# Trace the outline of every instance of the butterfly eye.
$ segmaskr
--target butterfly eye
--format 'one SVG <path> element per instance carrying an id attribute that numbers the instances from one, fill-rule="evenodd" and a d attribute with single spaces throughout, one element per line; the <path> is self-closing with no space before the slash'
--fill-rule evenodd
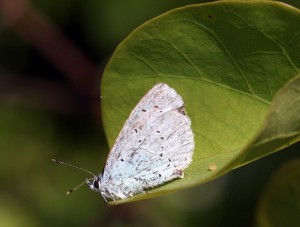
<path id="1" fill-rule="evenodd" d="M 99 181 L 97 180 L 96 179 L 93 183 L 93 185 L 95 188 L 99 188 Z"/>

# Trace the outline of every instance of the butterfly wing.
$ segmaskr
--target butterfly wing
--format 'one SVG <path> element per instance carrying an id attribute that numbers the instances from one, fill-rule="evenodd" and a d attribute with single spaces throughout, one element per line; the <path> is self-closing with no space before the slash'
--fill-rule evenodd
<path id="1" fill-rule="evenodd" d="M 183 178 L 183 170 L 191 163 L 194 147 L 194 136 L 191 127 L 191 123 L 189 118 L 186 114 L 183 101 L 180 95 L 176 91 L 165 84 L 159 83 L 152 88 L 141 100 L 133 110 L 124 125 L 113 147 L 110 152 L 103 172 L 101 178 L 102 195 L 109 200 L 115 200 L 125 198 L 142 192 L 148 189 L 153 188 L 179 178 Z"/>

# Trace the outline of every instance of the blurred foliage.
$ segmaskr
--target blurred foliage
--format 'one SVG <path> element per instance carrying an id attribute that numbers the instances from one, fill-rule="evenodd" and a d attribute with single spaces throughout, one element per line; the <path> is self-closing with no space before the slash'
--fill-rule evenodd
<path id="1" fill-rule="evenodd" d="M 0 8 L 0 178 L 1 182 L 0 195 L 0 226 L 139 226 L 143 225 L 174 226 L 252 226 L 257 197 L 270 174 L 283 163 L 298 156 L 299 145 L 290 146 L 285 152 L 281 152 L 232 172 L 223 177 L 204 185 L 159 198 L 113 207 L 107 207 L 100 196 L 90 192 L 85 186 L 68 197 L 63 192 L 85 180 L 85 174 L 76 170 L 54 165 L 50 160 L 54 157 L 74 164 L 98 173 L 104 165 L 108 150 L 99 117 L 100 113 L 99 108 L 100 104 L 99 93 L 100 73 L 103 69 L 104 65 L 118 43 L 137 26 L 166 10 L 201 1 L 176 1 L 172 0 L 160 1 L 78 1 L 35 0 L 27 3 L 43 19 L 43 23 L 60 30 L 64 38 L 68 39 L 96 65 L 98 72 L 88 88 L 80 90 L 74 84 L 71 76 L 67 77 L 63 71 L 43 52 L 41 40 L 32 40 L 30 34 L 20 28 L 20 23 L 26 20 L 26 16 L 16 23 L 6 23 L 3 4 Z M 19 10 L 18 5 L 26 1 L 18 0 L 1 0 L 0 4 L 4 3 L 17 4 L 9 10 Z M 42 35 L 51 41 L 52 36 L 41 31 L 39 26 L 28 31 L 36 32 L 35 37 Z M 71 62 L 71 66 L 76 69 L 82 66 Z M 299 4 L 298 1 L 289 1 L 290 4 Z M 46 42 L 46 46 L 52 47 L 50 42 Z M 83 73 L 82 78 L 89 77 Z M 64 61 L 59 59 L 59 63 Z"/>
<path id="2" fill-rule="evenodd" d="M 260 200 L 259 206 L 257 212 L 257 222 L 258 226 L 263 227 L 271 227 L 269 226 L 279 227 L 287 225 L 290 227 L 295 227 L 299 226 L 300 220 L 300 212 L 299 208 L 300 200 L 300 159 L 296 159 L 287 163 L 278 170 L 271 179 L 263 193 Z"/>

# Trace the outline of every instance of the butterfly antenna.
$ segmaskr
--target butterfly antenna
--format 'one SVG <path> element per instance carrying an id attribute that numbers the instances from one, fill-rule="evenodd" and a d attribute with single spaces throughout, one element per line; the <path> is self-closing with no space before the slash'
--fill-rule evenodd
<path id="1" fill-rule="evenodd" d="M 69 195 L 76 190 L 86 183 L 86 181 L 83 182 L 77 186 L 71 189 L 66 192 L 66 195 Z"/>
<path id="2" fill-rule="evenodd" d="M 78 169 L 82 171 L 86 172 L 90 174 L 94 177 L 96 177 L 96 175 L 90 171 L 87 170 L 73 165 L 65 162 L 61 161 L 58 160 L 53 158 L 52 161 L 53 162 L 58 164 L 62 164 L 67 166 L 72 167 L 76 169 Z M 80 187 L 83 183 L 80 185 L 79 185 Z M 77 186 L 76 188 L 78 188 Z"/>

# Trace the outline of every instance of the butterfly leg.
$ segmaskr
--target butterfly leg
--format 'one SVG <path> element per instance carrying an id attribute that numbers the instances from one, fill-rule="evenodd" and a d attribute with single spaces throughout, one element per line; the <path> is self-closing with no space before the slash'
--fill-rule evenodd
<path id="1" fill-rule="evenodd" d="M 105 202 L 106 203 L 107 203 L 107 199 L 106 198 L 105 193 L 101 192 L 101 194 Z"/>

